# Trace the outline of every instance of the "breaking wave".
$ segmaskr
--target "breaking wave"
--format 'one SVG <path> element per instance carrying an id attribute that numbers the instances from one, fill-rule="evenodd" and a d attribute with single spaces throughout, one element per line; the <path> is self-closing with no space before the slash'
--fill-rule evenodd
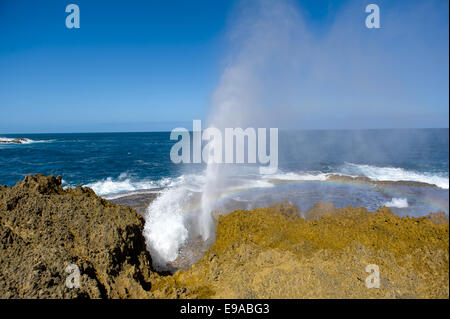
<path id="1" fill-rule="evenodd" d="M 83 185 L 94 190 L 97 195 L 101 196 L 124 193 L 128 194 L 134 191 L 146 190 L 159 188 L 166 187 L 170 185 L 170 180 L 167 178 L 158 181 L 148 180 L 135 180 L 127 175 L 127 173 L 122 173 L 118 178 L 114 179 L 111 177 L 98 181 Z"/>
<path id="2" fill-rule="evenodd" d="M 374 181 L 401 181 L 420 182 L 435 185 L 440 188 L 445 189 L 449 189 L 449 180 L 448 175 L 432 173 L 411 171 L 402 168 L 386 167 L 378 167 L 369 165 L 346 163 L 343 167 L 335 172 L 326 173 L 320 172 L 284 172 L 280 171 L 276 174 L 268 175 L 243 175 L 235 177 L 232 183 L 228 184 L 227 192 L 233 192 L 238 190 L 265 187 L 272 187 L 276 181 L 285 181 L 289 182 L 302 181 L 327 181 L 330 176 L 337 175 L 357 177 L 356 176 L 366 177 Z M 163 178 L 159 180 L 141 179 L 130 176 L 126 173 L 122 173 L 116 178 L 110 177 L 83 185 L 93 189 L 97 195 L 102 196 L 140 191 L 161 188 L 173 187 L 182 185 L 194 191 L 201 191 L 205 181 L 205 176 L 201 174 L 187 174 L 171 178 Z"/>
<path id="3" fill-rule="evenodd" d="M 387 202 L 383 205 L 387 207 L 401 208 L 405 208 L 409 207 L 409 206 L 408 202 L 406 198 L 392 198 L 392 200 L 388 202 Z"/>
<path id="4" fill-rule="evenodd" d="M 367 177 L 375 181 L 403 181 L 420 182 L 435 185 L 440 188 L 449 189 L 449 177 L 447 172 L 444 176 L 444 173 L 440 174 L 424 172 L 419 172 L 408 170 L 402 168 L 388 167 L 379 167 L 361 164 L 361 165 L 350 163 L 346 163 L 343 168 L 341 173 L 352 175 L 363 176 Z"/>
<path id="5" fill-rule="evenodd" d="M 166 271 L 168 264 L 176 259 L 181 251 L 188 241 L 201 235 L 201 231 L 196 223 L 196 216 L 202 212 L 202 194 L 206 180 L 205 172 L 195 174 L 184 174 L 180 176 L 156 180 L 138 179 L 125 173 L 120 174 L 117 178 L 110 177 L 84 185 L 93 189 L 97 194 L 111 199 L 132 193 L 145 192 L 153 190 L 159 192 L 157 198 L 150 203 L 144 215 L 145 219 L 144 233 L 148 249 L 152 255 L 155 267 Z M 211 212 L 221 212 L 235 206 L 237 201 L 245 200 L 247 190 L 260 190 L 275 187 L 280 183 L 313 182 L 320 182 L 327 183 L 328 178 L 333 175 L 364 176 L 376 181 L 414 181 L 434 184 L 442 188 L 448 188 L 448 178 L 441 176 L 424 173 L 419 173 L 399 168 L 383 167 L 378 167 L 367 165 L 358 165 L 348 163 L 330 173 L 319 172 L 286 172 L 280 171 L 276 174 L 270 175 L 259 175 L 245 170 L 228 178 L 227 183 L 215 192 L 212 199 Z M 408 199 L 392 197 L 391 201 L 384 203 L 385 206 L 399 208 L 409 208 Z M 283 196 L 275 190 L 271 196 Z"/>
<path id="6" fill-rule="evenodd" d="M 316 173 L 307 172 L 305 173 L 300 173 L 289 172 L 285 173 L 281 173 L 270 175 L 264 177 L 272 180 L 289 181 L 324 181 L 328 179 L 329 174 L 321 173 L 322 172 Z"/>
<path id="7" fill-rule="evenodd" d="M 55 141 L 56 140 L 34 140 L 27 138 L 14 138 L 0 137 L 0 146 L 1 144 L 14 145 L 24 144 L 43 143 L 47 143 Z"/>

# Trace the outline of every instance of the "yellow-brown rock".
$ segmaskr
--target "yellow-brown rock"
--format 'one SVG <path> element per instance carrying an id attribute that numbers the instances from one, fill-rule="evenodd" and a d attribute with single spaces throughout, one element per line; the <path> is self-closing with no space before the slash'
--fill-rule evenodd
<path id="1" fill-rule="evenodd" d="M 180 271 L 170 277 L 162 277 L 154 283 L 152 290 L 158 297 L 175 297 L 182 291 L 190 291 L 189 297 L 230 298 L 449 298 L 449 272 L 448 253 L 449 245 L 448 224 L 436 225 L 426 218 L 399 218 L 386 207 L 370 214 L 363 208 L 352 208 L 336 209 L 335 215 L 325 214 L 318 220 L 292 219 L 271 208 L 257 209 L 250 211 L 237 211 L 219 218 L 216 242 L 196 264 L 186 271 Z M 366 288 L 366 282 L 366 266 L 370 264 L 378 265 L 380 272 L 380 288 Z"/>

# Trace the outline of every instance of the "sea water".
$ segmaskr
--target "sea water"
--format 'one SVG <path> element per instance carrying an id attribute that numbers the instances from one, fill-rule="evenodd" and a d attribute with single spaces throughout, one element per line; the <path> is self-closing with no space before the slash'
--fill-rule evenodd
<path id="1" fill-rule="evenodd" d="M 319 201 L 332 202 L 336 207 L 362 206 L 372 211 L 386 205 L 401 216 L 420 216 L 433 212 L 443 211 L 449 213 L 449 129 L 400 129 L 396 130 L 343 130 L 279 131 L 279 168 L 277 173 L 272 175 L 260 175 L 258 167 L 249 165 L 228 165 L 226 182 L 215 195 L 211 210 L 217 213 L 225 213 L 238 209 L 249 209 L 268 206 L 283 201 L 294 203 L 304 213 Z M 3 141 L 13 138 L 28 138 L 24 144 L 0 143 L 0 184 L 11 186 L 29 174 L 52 174 L 62 176 L 64 188 L 80 185 L 91 187 L 97 194 L 106 198 L 115 198 L 129 194 L 158 190 L 158 197 L 147 207 L 145 233 L 148 247 L 157 265 L 162 266 L 176 258 L 183 246 L 195 233 L 196 216 L 201 213 L 201 198 L 206 180 L 204 164 L 173 164 L 170 159 L 170 150 L 175 141 L 170 141 L 170 132 L 146 133 L 38 134 L 2 135 Z M 405 184 L 395 184 L 379 185 L 328 179 L 332 174 L 366 177 L 374 181 L 403 181 L 427 183 L 436 187 Z"/>

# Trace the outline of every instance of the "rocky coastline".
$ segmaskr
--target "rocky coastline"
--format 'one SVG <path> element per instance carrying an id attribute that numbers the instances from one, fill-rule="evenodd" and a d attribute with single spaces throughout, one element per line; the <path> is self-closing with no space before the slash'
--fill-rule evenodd
<path id="1" fill-rule="evenodd" d="M 147 250 L 143 234 L 144 218 L 136 212 L 147 204 L 139 201 L 136 209 L 131 208 L 133 201 L 129 197 L 127 206 L 119 205 L 99 197 L 89 188 L 81 187 L 62 189 L 60 177 L 32 175 L 12 187 L 0 186 L 0 298 L 449 298 L 449 234 L 448 217 L 442 212 L 419 218 L 400 218 L 385 207 L 371 214 L 363 207 L 336 208 L 330 203 L 318 203 L 308 212 L 300 212 L 291 204 L 283 203 L 270 207 L 248 211 L 236 211 L 223 216 L 217 216 L 216 240 L 196 263 L 187 269 L 178 271 L 173 274 L 157 272 L 152 266 L 152 259 Z M 380 272 L 380 287 L 372 290 L 366 287 L 366 267 L 370 264 L 378 265 Z M 80 287 L 67 288 L 67 265 L 75 265 L 80 269 Z"/>

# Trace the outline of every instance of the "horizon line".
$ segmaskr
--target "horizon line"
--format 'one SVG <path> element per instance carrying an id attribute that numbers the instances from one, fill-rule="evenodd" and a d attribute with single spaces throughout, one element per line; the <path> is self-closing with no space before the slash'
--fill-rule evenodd
<path id="1" fill-rule="evenodd" d="M 304 129 L 300 128 L 292 129 L 278 129 L 281 131 L 364 131 L 387 130 L 426 130 L 437 129 L 435 130 L 449 129 L 449 127 L 412 127 L 408 128 L 310 128 Z M 0 137 L 9 135 L 34 135 L 57 134 L 118 134 L 149 133 L 169 133 L 172 131 L 166 130 L 156 130 L 154 131 L 94 131 L 82 132 L 78 131 L 66 132 L 55 132 L 23 133 L 25 132 L 17 133 L 0 133 Z M 193 132 L 191 129 L 189 132 Z"/>

